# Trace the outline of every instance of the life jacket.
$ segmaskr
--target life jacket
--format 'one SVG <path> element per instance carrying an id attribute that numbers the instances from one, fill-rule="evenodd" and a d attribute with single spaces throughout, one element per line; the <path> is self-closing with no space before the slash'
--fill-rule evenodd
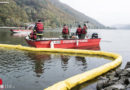
<path id="1" fill-rule="evenodd" d="M 69 32 L 68 27 L 64 27 L 62 31 L 63 34 L 69 34 Z"/>
<path id="2" fill-rule="evenodd" d="M 44 29 L 43 23 L 39 22 L 37 22 L 36 25 L 36 31 L 43 31 Z"/>
<path id="3" fill-rule="evenodd" d="M 0 85 L 4 84 L 3 83 L 1 77 L 0 80 Z"/>
<path id="4" fill-rule="evenodd" d="M 4 87 L 1 77 L 0 79 L 0 89 L 3 90 L 4 88 Z"/>
<path id="5" fill-rule="evenodd" d="M 82 31 L 82 28 L 77 28 L 77 30 L 76 34 L 80 35 Z"/>
<path id="6" fill-rule="evenodd" d="M 37 38 L 36 32 L 32 31 L 30 34 L 30 39 L 36 40 Z"/>
<path id="7" fill-rule="evenodd" d="M 86 34 L 88 32 L 86 31 L 87 27 L 85 25 L 82 30 L 82 34 Z"/>

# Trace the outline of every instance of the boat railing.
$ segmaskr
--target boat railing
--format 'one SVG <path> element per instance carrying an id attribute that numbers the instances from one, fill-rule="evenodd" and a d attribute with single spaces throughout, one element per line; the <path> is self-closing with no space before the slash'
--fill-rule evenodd
<path id="1" fill-rule="evenodd" d="M 48 38 L 42 37 L 44 38 L 39 38 L 34 41 L 48 40 L 63 40 L 63 38 Z M 33 40 L 29 38 L 30 37 L 28 36 L 25 38 L 28 40 Z"/>
<path id="2" fill-rule="evenodd" d="M 60 40 L 64 38 L 62 38 L 42 38 L 39 40 Z"/>
<path id="3" fill-rule="evenodd" d="M 33 41 L 44 41 L 53 40 L 51 41 L 56 40 L 81 40 L 77 38 L 72 38 L 66 39 L 59 37 L 61 38 L 48 38 L 44 37 L 42 38 L 38 38 L 35 40 Z M 99 38 L 97 33 L 95 34 L 94 34 L 90 37 L 87 36 L 83 39 L 92 39 Z M 30 37 L 28 36 L 25 38 L 28 40 L 33 40 L 29 38 Z"/>

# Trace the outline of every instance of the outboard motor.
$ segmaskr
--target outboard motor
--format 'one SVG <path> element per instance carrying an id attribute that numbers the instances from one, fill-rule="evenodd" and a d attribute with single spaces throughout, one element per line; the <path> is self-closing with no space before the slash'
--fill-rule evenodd
<path id="1" fill-rule="evenodd" d="M 93 33 L 92 36 L 92 38 L 98 38 L 98 33 Z"/>

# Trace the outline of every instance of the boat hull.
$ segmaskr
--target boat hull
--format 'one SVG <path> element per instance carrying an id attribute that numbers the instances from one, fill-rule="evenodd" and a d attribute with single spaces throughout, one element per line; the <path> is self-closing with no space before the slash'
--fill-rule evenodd
<path id="1" fill-rule="evenodd" d="M 80 49 L 90 49 L 88 48 L 92 49 L 90 48 L 100 49 L 99 45 L 100 43 L 101 38 L 100 40 L 100 38 L 97 38 L 93 39 L 77 39 L 79 40 L 75 39 L 69 40 L 71 39 L 67 40 L 39 40 L 41 41 L 30 40 L 26 39 L 27 43 L 31 46 L 38 48 L 64 48 L 68 49 L 72 48 L 75 49 L 73 48 Z"/>
<path id="2" fill-rule="evenodd" d="M 30 33 L 34 30 L 23 30 L 11 29 L 10 31 L 13 33 Z"/>

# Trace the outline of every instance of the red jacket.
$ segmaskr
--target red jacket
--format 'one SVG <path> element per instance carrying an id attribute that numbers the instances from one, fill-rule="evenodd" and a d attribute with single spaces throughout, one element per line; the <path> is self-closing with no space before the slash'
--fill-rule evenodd
<path id="1" fill-rule="evenodd" d="M 62 34 L 69 34 L 69 30 L 67 26 L 64 26 L 63 31 L 62 29 Z"/>
<path id="2" fill-rule="evenodd" d="M 82 28 L 77 28 L 76 34 L 80 35 L 82 31 Z"/>
<path id="3" fill-rule="evenodd" d="M 43 23 L 41 22 L 37 22 L 36 25 L 36 31 L 43 31 L 44 29 Z"/>
<path id="4" fill-rule="evenodd" d="M 36 32 L 32 31 L 30 34 L 30 39 L 36 40 L 37 39 Z"/>
<path id="5" fill-rule="evenodd" d="M 87 30 L 86 32 L 87 28 L 88 27 L 84 26 L 81 33 L 84 34 L 88 33 L 87 32 Z"/>

